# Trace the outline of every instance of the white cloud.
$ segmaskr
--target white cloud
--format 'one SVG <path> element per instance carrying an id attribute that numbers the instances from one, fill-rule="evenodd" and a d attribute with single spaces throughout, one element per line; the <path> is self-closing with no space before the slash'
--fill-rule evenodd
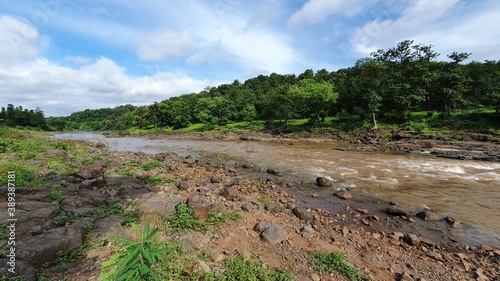
<path id="1" fill-rule="evenodd" d="M 358 13 L 364 9 L 366 9 L 373 5 L 376 1 L 370 0 L 369 1 L 363 0 L 309 0 L 303 7 L 292 15 L 288 21 L 288 26 L 296 26 L 311 25 L 322 22 L 332 15 L 338 14 L 342 14 L 350 17 Z"/>
<path id="2" fill-rule="evenodd" d="M 407 39 L 413 39 L 422 34 L 435 32 L 436 28 L 436 21 L 441 20 L 460 0 L 442 0 L 438 1 L 430 0 L 417 0 L 415 1 L 410 1 L 411 5 L 406 8 L 398 19 L 394 20 L 381 20 L 377 19 L 366 23 L 363 27 L 356 30 L 350 40 L 355 50 L 360 54 L 366 55 L 379 48 L 385 48 L 389 46 L 393 46 L 398 42 Z M 418 43 L 429 43 L 427 42 L 415 42 Z"/>
<path id="3" fill-rule="evenodd" d="M 18 19 L 0 14 L 0 38 L 2 38 L 2 44 L 0 44 L 0 64 L 6 64 L 17 63 L 17 62 L 35 58 L 43 50 L 48 46 L 48 40 L 39 34 L 37 30 L 28 24 Z"/>
<path id="4" fill-rule="evenodd" d="M 91 58 L 79 56 L 66 56 L 65 55 L 64 60 L 72 63 L 80 64 L 84 65 L 85 64 L 89 64 L 92 60 Z"/>
<path id="5" fill-rule="evenodd" d="M 144 61 L 159 61 L 167 59 L 177 58 L 187 53 L 192 49 L 194 42 L 190 32 L 186 31 L 179 32 L 175 32 L 168 30 L 163 31 L 157 31 L 149 33 L 139 40 L 137 54 L 140 59 Z"/>
<path id="6" fill-rule="evenodd" d="M 6 67 L 0 67 L 0 97 L 7 102 L 29 108 L 40 107 L 49 116 L 67 115 L 73 112 L 91 108 L 113 107 L 123 104 L 145 105 L 177 95 L 200 91 L 211 83 L 206 80 L 197 80 L 179 72 L 158 72 L 148 76 L 132 77 L 126 75 L 124 68 L 107 58 L 101 57 L 92 64 L 84 66 L 79 69 L 74 69 L 57 65 L 41 58 L 26 64 Z"/>

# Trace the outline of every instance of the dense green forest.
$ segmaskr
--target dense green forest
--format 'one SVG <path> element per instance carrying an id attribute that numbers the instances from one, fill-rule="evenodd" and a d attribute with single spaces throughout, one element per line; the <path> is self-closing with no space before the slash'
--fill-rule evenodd
<path id="1" fill-rule="evenodd" d="M 10 127 L 16 127 L 18 126 L 23 127 L 38 128 L 43 130 L 47 130 L 49 129 L 46 122 L 43 111 L 39 108 L 34 109 L 36 110 L 25 109 L 21 106 L 15 106 L 12 104 L 8 104 L 6 108 L 2 106 L 0 113 L 0 124 Z"/>
<path id="2" fill-rule="evenodd" d="M 459 112 L 462 123 L 482 121 L 485 129 L 493 126 L 498 130 L 500 105 L 500 61 L 492 61 L 463 63 L 471 54 L 463 52 L 454 52 L 448 55 L 449 61 L 437 61 L 438 55 L 431 45 L 415 44 L 409 39 L 388 50 L 377 50 L 369 57 L 358 60 L 354 66 L 330 72 L 323 68 L 315 72 L 309 69 L 299 75 L 281 74 L 260 75 L 242 82 L 236 80 L 232 83 L 208 88 L 200 92 L 172 98 L 146 106 L 125 105 L 110 109 L 87 110 L 71 114 L 67 117 L 47 117 L 48 126 L 55 130 L 122 130 L 135 127 L 145 129 L 179 129 L 200 123 L 216 126 L 222 126 L 236 122 L 266 122 L 267 126 L 287 126 L 289 119 L 307 119 L 309 128 L 331 126 L 346 130 L 377 127 L 378 120 L 395 124 L 409 123 L 418 111 L 420 118 L 417 122 L 424 122 L 453 120 L 454 113 Z"/>

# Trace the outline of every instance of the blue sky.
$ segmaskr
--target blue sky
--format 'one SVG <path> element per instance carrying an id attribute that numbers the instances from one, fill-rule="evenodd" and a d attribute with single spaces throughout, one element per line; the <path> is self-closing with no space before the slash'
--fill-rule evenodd
<path id="1" fill-rule="evenodd" d="M 452 51 L 472 52 L 471 60 L 500 60 L 500 1 L 496 0 L 254 0 L 193 0 L 189 1 L 153 0 L 131 1 L 119 0 L 97 1 L 56 0 L 18 1 L 2 0 L 0 6 L 0 105 L 11 103 L 28 108 L 40 107 L 47 116 L 62 116 L 89 108 L 114 107 L 123 104 L 145 105 L 174 96 L 200 91 L 207 87 L 275 72 L 280 74 L 301 73 L 306 69 L 318 70 L 324 68 L 330 71 L 351 66 L 359 59 L 380 48 L 387 49 L 406 39 L 412 39 L 417 43 L 432 44 L 443 60 Z"/>

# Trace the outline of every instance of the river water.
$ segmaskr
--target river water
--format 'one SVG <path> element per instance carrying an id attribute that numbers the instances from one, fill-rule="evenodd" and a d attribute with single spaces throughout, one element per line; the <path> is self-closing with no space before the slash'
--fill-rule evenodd
<path id="1" fill-rule="evenodd" d="M 319 189 L 310 184 L 298 185 L 297 190 L 303 193 L 332 193 L 334 189 L 348 189 L 356 193 L 375 198 L 394 201 L 416 207 L 426 206 L 435 211 L 456 218 L 468 227 L 464 235 L 477 236 L 477 241 L 500 245 L 500 163 L 447 159 L 403 153 L 338 151 L 333 149 L 333 144 L 317 143 L 296 143 L 292 145 L 272 142 L 165 140 L 155 140 L 128 137 L 120 138 L 106 138 L 101 135 L 90 133 L 56 135 L 60 138 L 85 139 L 106 143 L 112 151 L 141 151 L 147 153 L 174 152 L 183 155 L 204 153 L 223 154 L 241 158 L 262 168 L 278 168 L 298 180 L 313 182 L 317 176 L 328 177 L 336 182 L 331 190 Z"/>

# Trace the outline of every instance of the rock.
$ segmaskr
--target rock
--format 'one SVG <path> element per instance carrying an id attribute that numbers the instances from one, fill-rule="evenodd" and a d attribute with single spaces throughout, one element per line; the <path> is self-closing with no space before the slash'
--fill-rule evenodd
<path id="1" fill-rule="evenodd" d="M 97 162 L 76 173 L 75 172 L 75 176 L 81 179 L 93 179 L 103 177 L 106 166 L 106 162 L 104 161 L 97 161 Z"/>
<path id="2" fill-rule="evenodd" d="M 226 198 L 227 200 L 238 201 L 240 197 L 240 193 L 233 189 L 229 187 L 225 187 L 219 194 L 219 196 Z"/>
<path id="3" fill-rule="evenodd" d="M 313 273 L 312 273 L 310 277 L 312 281 L 321 281 L 321 279 L 317 274 Z"/>
<path id="4" fill-rule="evenodd" d="M 66 152 L 67 151 L 61 150 L 47 150 L 46 152 L 46 156 L 49 157 L 61 157 L 61 156 L 63 157 L 67 155 Z"/>
<path id="5" fill-rule="evenodd" d="M 381 235 L 382 234 L 376 233 L 372 233 L 372 237 L 375 239 L 380 239 Z"/>
<path id="6" fill-rule="evenodd" d="M 407 207 L 399 205 L 392 205 L 386 208 L 386 213 L 390 215 L 399 216 L 410 216 L 411 214 L 411 210 Z"/>
<path id="7" fill-rule="evenodd" d="M 308 226 L 304 226 L 301 230 L 302 235 L 303 237 L 308 238 L 312 237 L 313 233 L 314 233 L 314 229 L 311 227 L 307 225 Z"/>
<path id="8" fill-rule="evenodd" d="M 417 217 L 423 220 L 428 221 L 439 221 L 443 220 L 443 217 L 435 212 L 428 210 L 427 211 L 423 211 L 416 214 Z"/>
<path id="9" fill-rule="evenodd" d="M 43 233 L 43 230 L 41 226 L 39 225 L 37 225 L 33 227 L 30 230 L 30 234 L 33 236 L 39 235 Z"/>
<path id="10" fill-rule="evenodd" d="M 352 197 L 353 197 L 351 193 L 347 191 L 339 191 L 334 193 L 335 196 L 341 199 L 348 200 L 348 199 L 352 199 Z"/>
<path id="11" fill-rule="evenodd" d="M 254 230 L 260 232 L 264 231 L 267 227 L 271 226 L 273 224 L 270 222 L 264 221 L 260 221 L 254 226 Z"/>
<path id="12" fill-rule="evenodd" d="M 311 195 L 312 197 L 313 198 L 317 198 L 315 199 L 320 198 L 320 195 L 316 193 L 315 193 Z"/>
<path id="13" fill-rule="evenodd" d="M 400 273 L 397 279 L 399 281 L 414 281 L 413 277 L 411 277 L 411 275 L 406 272 L 403 272 L 401 275 Z"/>
<path id="14" fill-rule="evenodd" d="M 480 281 L 490 281 L 490 279 L 486 276 L 484 275 L 484 271 L 480 268 L 479 268 L 475 271 L 474 278 L 475 276 L 475 280 Z"/>
<path id="15" fill-rule="evenodd" d="M 397 241 L 401 239 L 403 236 L 404 238 L 404 234 L 400 232 L 393 232 L 389 237 L 394 240 Z"/>
<path id="16" fill-rule="evenodd" d="M 432 251 L 433 252 L 429 252 L 428 251 L 427 256 L 431 258 L 439 261 L 443 261 L 443 259 L 442 255 L 436 252 Z"/>
<path id="17" fill-rule="evenodd" d="M 147 193 L 140 196 L 139 199 L 140 204 L 138 209 L 145 213 L 157 213 L 166 216 L 174 214 L 176 211 L 175 207 L 182 202 L 179 198 L 169 196 L 162 192 L 157 193 Z"/>
<path id="18" fill-rule="evenodd" d="M 293 212 L 300 220 L 311 221 L 313 220 L 313 215 L 304 208 L 302 207 L 297 207 L 292 210 Z"/>
<path id="19" fill-rule="evenodd" d="M 445 219 L 448 224 L 452 227 L 457 227 L 461 225 L 461 223 L 454 218 L 450 217 L 446 217 Z"/>
<path id="20" fill-rule="evenodd" d="M 288 239 L 288 235 L 285 229 L 277 225 L 273 224 L 271 224 L 271 225 L 264 229 L 265 230 L 261 233 L 261 237 L 264 241 L 274 245 Z"/>
<path id="21" fill-rule="evenodd" d="M 17 218 L 16 229 L 17 233 L 31 233 L 32 228 L 34 228 L 38 226 L 42 226 L 46 224 L 50 224 L 50 220 L 51 220 L 61 213 L 61 209 L 59 207 L 57 203 L 53 203 L 34 201 L 22 201 L 20 202 L 16 202 L 16 220 Z M 8 212 L 0 211 L 0 221 L 6 222 L 7 218 Z"/>
<path id="22" fill-rule="evenodd" d="M 180 190 L 187 190 L 191 188 L 191 184 L 187 180 L 183 180 L 179 182 L 178 181 L 177 188 Z"/>
<path id="23" fill-rule="evenodd" d="M 267 173 L 277 176 L 283 176 L 283 173 L 282 172 L 275 169 L 267 169 Z"/>
<path id="24" fill-rule="evenodd" d="M 36 281 L 36 269 L 29 263 L 25 261 L 20 259 L 16 259 L 15 264 L 15 275 L 6 274 L 8 275 L 6 276 L 23 276 L 25 281 Z M 9 260 L 6 258 L 4 259 L 0 259 L 0 269 L 6 269 L 7 269 L 12 267 L 8 264 Z M 5 280 L 10 280 L 8 277 Z M 0 270 L 0 272 L 4 273 L 2 271 L 2 270 Z M 19 279 L 14 279 L 17 280 Z"/>
<path id="25" fill-rule="evenodd" d="M 316 179 L 316 183 L 318 186 L 325 187 L 329 187 L 333 186 L 333 182 L 330 180 L 326 178 L 322 177 L 317 177 Z"/>
<path id="26" fill-rule="evenodd" d="M 287 206 L 287 209 L 292 210 L 296 208 L 297 206 L 297 204 L 291 203 L 290 202 Z"/>
<path id="27" fill-rule="evenodd" d="M 67 227 L 62 227 L 49 230 L 40 235 L 36 236 L 29 240 L 21 241 L 18 243 L 17 254 L 19 258 L 25 260 L 37 269 L 41 268 L 46 263 L 55 260 L 57 252 L 62 251 L 79 248 L 82 245 L 85 232 L 83 227 L 74 227 L 71 226 Z"/>
<path id="28" fill-rule="evenodd" d="M 462 266 L 464 267 L 465 271 L 470 271 L 475 267 L 472 264 L 464 260 L 462 260 Z"/>
<path id="29" fill-rule="evenodd" d="M 277 203 L 268 203 L 264 205 L 264 209 L 269 212 L 274 213 L 276 213 L 283 212 L 284 208 L 283 206 Z"/>
<path id="30" fill-rule="evenodd" d="M 209 182 L 214 183 L 221 183 L 222 181 L 222 177 L 218 176 L 212 176 L 211 179 L 211 181 Z"/>
<path id="31" fill-rule="evenodd" d="M 414 246 L 418 246 L 420 243 L 420 238 L 419 238 L 414 234 L 408 234 L 403 237 L 403 241 L 410 245 Z"/>
<path id="32" fill-rule="evenodd" d="M 243 207 L 241 207 L 243 211 L 248 212 L 252 212 L 255 207 L 253 203 L 249 202 L 245 202 L 242 206 Z"/>
<path id="33" fill-rule="evenodd" d="M 369 210 L 364 208 L 358 208 L 355 210 L 362 214 L 368 214 L 369 212 Z"/>
<path id="34" fill-rule="evenodd" d="M 199 222 L 202 223 L 206 221 L 208 217 L 209 213 L 212 209 L 212 206 L 206 205 L 190 204 L 189 207 L 193 212 L 193 215 L 197 217 Z"/>
<path id="35" fill-rule="evenodd" d="M 481 249 L 484 251 L 491 252 L 494 250 L 491 246 L 487 245 L 481 245 Z"/>

